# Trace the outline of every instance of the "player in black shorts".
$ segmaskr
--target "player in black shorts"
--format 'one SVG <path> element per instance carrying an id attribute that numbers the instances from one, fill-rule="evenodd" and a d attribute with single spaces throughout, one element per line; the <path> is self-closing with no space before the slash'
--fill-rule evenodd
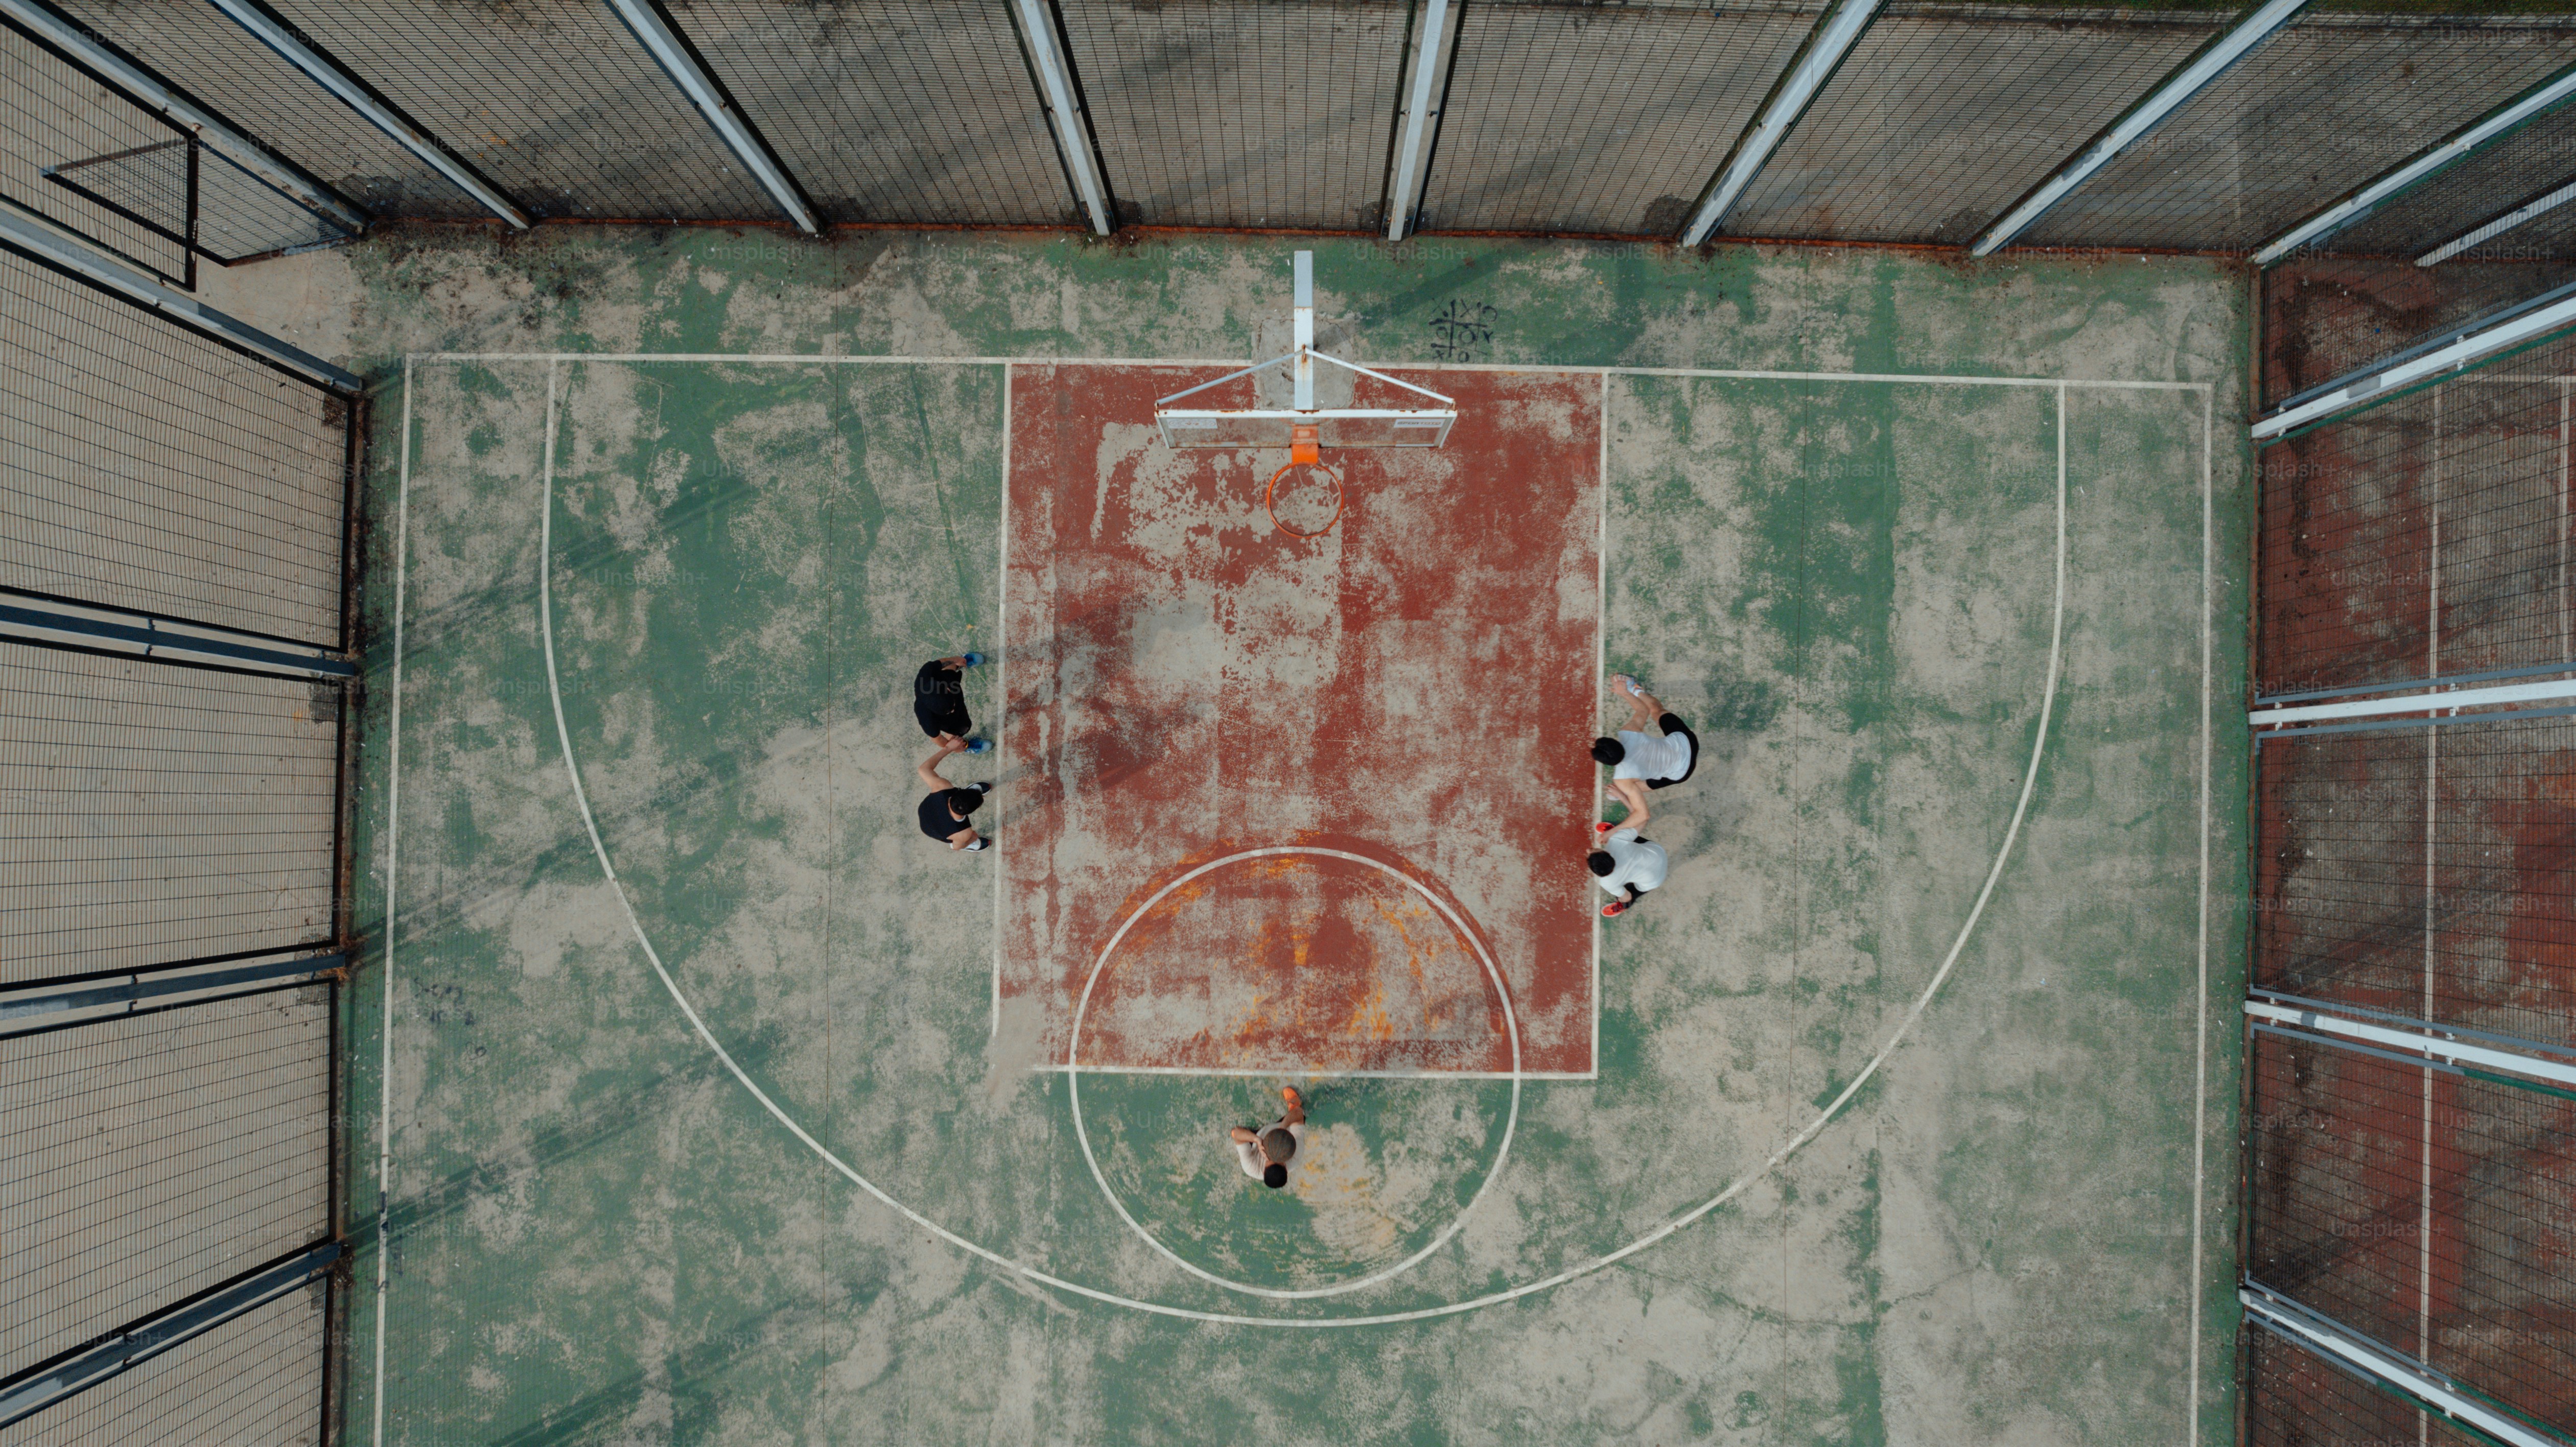
<path id="1" fill-rule="evenodd" d="M 947 843 L 952 850 L 981 851 L 988 842 L 978 834 L 968 818 L 981 804 L 991 788 L 987 782 L 953 787 L 937 772 L 937 766 L 949 755 L 969 748 L 965 741 L 952 736 L 943 739 L 934 754 L 917 765 L 917 776 L 933 791 L 919 803 L 917 813 L 921 829 L 928 837 Z"/>
<path id="2" fill-rule="evenodd" d="M 928 661 L 917 671 L 915 705 L 916 718 L 927 735 L 937 741 L 960 740 L 969 754 L 981 754 L 991 747 L 988 740 L 971 737 L 973 726 L 963 698 L 963 669 L 981 665 L 985 660 L 982 654 L 972 652 Z"/>

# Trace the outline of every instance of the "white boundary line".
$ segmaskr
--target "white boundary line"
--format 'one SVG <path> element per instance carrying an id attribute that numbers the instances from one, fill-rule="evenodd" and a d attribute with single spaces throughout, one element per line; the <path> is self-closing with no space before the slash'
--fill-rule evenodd
<path id="1" fill-rule="evenodd" d="M 833 1168 L 898 1214 L 947 1243 L 1031 1282 L 1108 1304 L 1157 1315 L 1216 1324 L 1302 1329 L 1383 1325 L 1452 1316 L 1526 1297 L 1607 1268 L 1694 1223 L 1769 1174 L 1816 1135 L 1851 1101 L 1904 1040 L 1956 965 L 1999 881 L 2026 817 L 2045 750 L 2061 668 L 2066 588 L 2066 481 L 2061 473 L 2056 490 L 2054 591 L 2051 640 L 2042 703 L 2026 772 L 2011 820 L 1975 902 L 1938 969 L 1877 1053 L 1815 1118 L 1763 1161 L 1712 1197 L 1616 1250 L 1546 1277 L 1463 1301 L 1399 1312 L 1349 1317 L 1282 1318 L 1207 1311 L 1132 1298 L 1077 1283 L 1022 1263 L 949 1230 L 894 1198 L 818 1141 L 751 1079 L 713 1034 L 662 963 L 606 853 L 572 753 L 555 670 L 550 601 L 550 556 L 552 404 L 550 400 L 541 552 L 539 613 L 557 733 L 573 797 L 598 860 L 644 957 L 700 1039 L 741 1086 L 795 1137 Z"/>
<path id="2" fill-rule="evenodd" d="M 1598 690 L 1604 685 L 1606 668 L 1607 607 L 1606 603 L 1609 512 L 1609 419 L 1610 375 L 1605 371 L 1601 377 L 1598 423 L 1600 430 L 1597 481 L 1599 512 L 1596 551 L 1596 656 L 1592 683 L 1597 725 L 1600 708 Z M 1602 919 L 1589 872 L 1578 885 L 1588 919 L 1590 946 L 1591 1041 L 1587 1058 L 1589 1067 L 1579 1078 L 1596 1079 L 1600 1069 L 1599 1040 L 1602 1009 L 1601 988 Z M 1607 786 L 1596 768 L 1594 806 L 1587 826 L 1601 819 Z"/>
<path id="3" fill-rule="evenodd" d="M 992 736 L 996 788 L 1004 775 L 1008 716 L 1007 665 L 1008 656 L 1007 597 L 1010 585 L 1009 521 L 1013 367 L 1006 365 L 1001 370 L 1002 400 L 998 570 L 996 580 L 996 631 L 990 647 L 996 698 Z M 990 840 L 993 887 L 993 952 L 988 1040 L 997 1037 L 1002 997 L 1004 906 L 1003 831 L 997 827 Z"/>
<path id="4" fill-rule="evenodd" d="M 876 354 L 872 355 L 554 352 L 489 353 L 439 352 L 410 354 L 405 361 L 460 362 L 655 363 L 845 365 L 958 365 L 1161 368 L 1239 367 L 1251 364 L 1236 358 L 1189 359 L 976 355 Z M 1862 383 L 1907 383 L 2017 387 L 2064 387 L 2211 393 L 2214 384 L 2203 382 L 1886 373 L 1846 373 L 1710 368 L 1388 361 L 1367 364 L 1390 370 L 1530 374 L 1643 376 Z"/>
<path id="5" fill-rule="evenodd" d="M 1273 846 L 1238 851 L 1207 862 L 1166 883 L 1131 912 L 1098 954 L 1087 976 L 1070 1029 L 1064 1066 L 1070 1107 L 1083 1155 L 1097 1186 L 1129 1228 L 1159 1254 L 1186 1273 L 1227 1290 L 1274 1300 L 1307 1300 L 1340 1295 L 1390 1279 L 1428 1258 L 1455 1236 L 1504 1171 L 1521 1112 L 1523 1041 L 1508 987 L 1486 943 L 1448 903 L 1413 876 L 1381 860 L 1329 847 Z M 1322 1287 L 1290 1290 L 1253 1286 L 1210 1273 L 1174 1253 L 1136 1221 L 1103 1174 L 1092 1149 L 1080 1103 L 1078 1053 L 1082 1029 L 1097 982 L 1129 929 L 1172 892 L 1225 866 L 1247 860 L 1301 855 L 1334 858 L 1370 866 L 1397 879 L 1431 904 L 1474 949 L 1504 1014 L 1512 1055 L 1512 1095 L 1499 1146 L 1469 1200 L 1433 1240 L 1401 1260 L 1363 1276 Z"/>
<path id="6" fill-rule="evenodd" d="M 1989 902 L 2027 814 L 2045 748 L 2061 668 L 2066 587 L 2066 477 L 2062 470 L 2056 483 L 2053 627 L 2042 706 L 2020 795 L 1988 876 L 1943 962 L 1878 1052 L 1813 1120 L 1752 1171 L 1740 1176 L 1715 1196 L 1611 1253 L 1538 1280 L 1467 1300 L 1402 1312 L 1339 1318 L 1280 1318 L 1209 1312 L 1134 1299 L 1075 1283 L 1025 1265 L 941 1227 L 883 1191 L 811 1136 L 750 1079 L 705 1024 L 659 960 L 609 860 L 586 798 L 564 723 L 553 655 L 550 540 L 554 370 L 550 367 L 540 566 L 540 619 L 559 744 L 586 832 L 642 953 L 694 1031 L 745 1091 L 823 1161 L 886 1206 L 959 1250 L 1039 1285 L 1160 1316 L 1218 1324 L 1311 1329 L 1392 1324 L 1450 1316 L 1523 1298 L 1605 1269 L 1697 1221 L 1769 1174 L 1832 1120 L 1903 1041 L 1946 979 Z M 1646 369 L 1477 367 L 1481 370 L 1543 370 L 1632 374 L 1784 377 L 1847 381 L 1942 381 L 1935 377 L 1761 373 Z M 2074 379 L 1968 379 L 1962 382 L 2046 385 L 2200 391 L 2208 414 L 2211 383 L 2090 383 Z M 594 354 L 432 354 L 406 358 L 406 397 L 411 363 L 416 360 L 556 360 L 609 361 L 618 358 Z M 385 1056 L 391 1059 L 391 1021 L 386 1019 Z M 401 496 L 402 525 L 407 528 L 407 485 Z M 378 1347 L 380 1421 L 382 1334 Z M 745 358 L 713 356 L 705 360 L 740 361 Z M 398 633 L 396 675 L 402 665 Z"/>
<path id="7" fill-rule="evenodd" d="M 2202 1298 L 2204 1291 L 2203 1239 L 2206 1180 L 2207 1065 L 2209 1000 L 2210 842 L 2213 749 L 2214 539 L 2214 393 L 2204 391 L 2202 486 L 2201 670 L 2198 731 L 2200 762 L 2198 790 L 2199 836 L 2196 938 L 2195 1093 L 2191 1219 L 2192 1242 L 2187 1337 L 2186 1447 L 2198 1447 L 2199 1433 Z"/>
<path id="8" fill-rule="evenodd" d="M 398 919 L 396 889 L 398 859 L 405 612 L 407 573 L 408 487 L 411 454 L 412 362 L 407 357 L 403 372 L 398 473 L 394 625 L 385 848 L 383 989 L 377 1211 L 377 1266 L 372 1406 L 372 1441 L 382 1447 L 384 1424 L 384 1378 L 386 1359 L 386 1322 L 390 1250 L 390 1119 L 395 951 Z"/>

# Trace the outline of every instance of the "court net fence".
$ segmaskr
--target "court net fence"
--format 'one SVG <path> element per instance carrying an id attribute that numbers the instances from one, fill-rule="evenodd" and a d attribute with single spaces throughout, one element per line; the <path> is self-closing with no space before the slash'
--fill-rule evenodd
<path id="1" fill-rule="evenodd" d="M 345 831 L 353 486 L 362 410 L 351 386 L 260 352 L 256 334 L 181 322 L 188 308 L 144 273 L 185 279 L 177 243 L 12 171 L 0 191 L 100 243 L 96 251 L 15 222 L 0 240 L 0 1443 L 297 1443 L 325 1441 L 326 1389 L 341 1312 L 339 982 L 349 955 Z M 86 130 L 0 115 L 0 124 L 102 153 L 151 136 L 151 117 L 105 105 Z M 69 114 L 82 91 L 67 83 L 50 115 Z"/>
<path id="2" fill-rule="evenodd" d="M 2292 1323 L 2258 1309 L 2243 1330 L 2247 1441 L 2576 1441 L 2576 914 L 2576 441 L 2576 332 L 2561 328 L 2260 447 L 2253 686 L 2257 707 L 2312 711 L 2257 730 L 2242 1244 L 2246 1292 L 2309 1314 Z M 2266 274 L 2262 301 L 2264 392 L 2279 405 L 2550 303 L 2570 269 L 2531 261 L 2326 258 L 2296 261 Z"/>
<path id="3" fill-rule="evenodd" d="M 380 218 L 490 218 L 494 196 L 531 218 L 783 222 L 790 213 L 743 147 L 767 157 L 823 224 L 1084 225 L 1088 171 L 1116 225 L 1383 233 L 1392 217 L 1425 231 L 1675 238 L 1757 131 L 1780 138 L 1716 223 L 1719 238 L 1966 245 L 2253 13 L 2211 0 L 2082 3 L 1882 0 L 1848 48 L 1824 49 L 1830 0 L 1447 0 L 1435 14 L 1429 0 L 657 0 L 632 6 L 667 28 L 748 140 L 723 137 L 611 0 L 264 0 L 264 22 L 297 50 L 266 44 L 216 5 L 57 0 L 65 17 Z M 2151 128 L 2036 219 L 2015 244 L 2055 249 L 2154 248 L 2243 253 L 2576 65 L 2576 17 L 2512 0 L 2316 0 L 2199 88 L 2179 85 Z M 2320 255 L 2420 257 L 2576 178 L 2576 110 L 2556 103 L 2312 247 Z M 2460 260 L 2576 259 L 2576 207 L 2552 206 L 2463 246 Z M 1428 102 L 1416 167 L 1399 164 L 1415 82 Z M 1813 88 L 1784 80 L 1810 55 L 1835 59 Z M 45 141 L 43 165 L 111 151 Z M 372 124 L 316 77 L 372 96 Z"/>

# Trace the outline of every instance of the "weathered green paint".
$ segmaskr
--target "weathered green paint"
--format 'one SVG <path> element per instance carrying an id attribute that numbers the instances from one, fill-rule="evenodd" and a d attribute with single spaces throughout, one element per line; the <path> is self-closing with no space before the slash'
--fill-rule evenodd
<path id="1" fill-rule="evenodd" d="M 562 769 L 535 614 L 545 362 L 415 365 L 400 869 L 384 912 L 399 354 L 433 349 L 1250 357 L 1283 330 L 1288 250 L 1312 245 L 1326 344 L 1356 358 L 1901 372 L 2175 378 L 2216 383 L 2215 760 L 2201 1440 L 2228 1439 L 2235 993 L 2243 950 L 2242 624 L 2241 286 L 2196 260 L 1952 262 L 1861 252 L 1447 242 L 1088 241 L 878 233 L 819 243 L 693 230 L 548 232 L 507 244 L 428 228 L 277 265 L 266 319 L 341 337 L 381 381 L 371 453 L 362 925 L 396 929 L 388 1442 L 2181 1442 L 2191 1193 L 2201 545 L 2197 394 L 2072 394 L 2065 673 L 2024 836 L 1948 985 L 1839 1120 L 1734 1204 L 1603 1274 L 1458 1319 L 1315 1334 L 1171 1322 L 1039 1292 L 930 1240 L 820 1164 L 713 1063 L 648 970 L 592 854 Z M 1613 379 L 1608 662 L 1655 685 L 1709 746 L 1698 779 L 1657 799 L 1674 881 L 1605 931 L 1599 1081 L 1530 1084 L 1509 1164 L 1459 1241 L 1395 1283 L 1319 1306 L 1267 1306 L 1190 1281 L 1146 1252 L 1098 1195 L 1074 1143 L 1064 1085 L 986 1038 L 992 862 L 944 855 L 912 829 L 911 667 L 994 636 L 1001 467 L 997 368 L 565 364 L 551 558 L 563 714 L 604 839 L 648 936 L 745 1070 L 830 1147 L 934 1220 L 1078 1281 L 1200 1309 L 1335 1313 L 1428 1306 L 1534 1278 L 1630 1241 L 1753 1166 L 1860 1072 L 1942 959 L 1993 858 L 2029 756 L 2048 642 L 2055 394 L 1886 383 Z M 1329 1082 L 1315 1094 L 1358 1193 L 1271 1195 L 1233 1175 L 1221 1129 L 1268 1117 L 1274 1081 L 1091 1077 L 1085 1115 L 1121 1197 L 1190 1260 L 1264 1283 L 1306 1284 L 1404 1255 L 1470 1195 L 1490 1160 L 1507 1087 L 1489 1082 Z M 349 996 L 357 1279 L 346 1403 L 353 1441 L 371 1423 L 379 950 Z"/>

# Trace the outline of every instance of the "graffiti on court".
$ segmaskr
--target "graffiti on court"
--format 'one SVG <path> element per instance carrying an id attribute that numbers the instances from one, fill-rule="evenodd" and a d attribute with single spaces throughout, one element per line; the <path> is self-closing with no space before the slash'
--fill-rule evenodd
<path id="1" fill-rule="evenodd" d="M 1434 338 L 1432 353 L 1435 360 L 1463 363 L 1476 361 L 1491 344 L 1494 324 L 1499 320 L 1499 310 L 1490 305 L 1451 298 L 1430 323 Z"/>

